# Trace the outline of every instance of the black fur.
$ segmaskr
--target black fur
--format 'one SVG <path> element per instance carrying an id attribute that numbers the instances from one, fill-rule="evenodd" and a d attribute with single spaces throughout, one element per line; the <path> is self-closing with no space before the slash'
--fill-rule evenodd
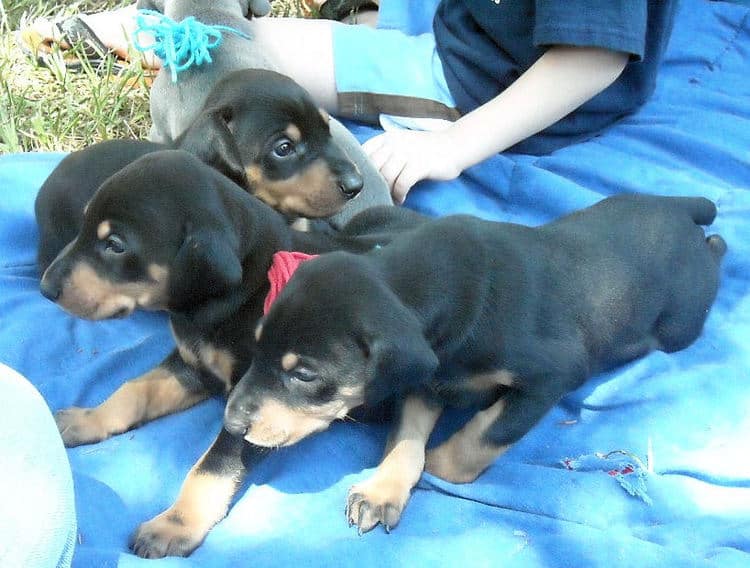
<path id="1" fill-rule="evenodd" d="M 247 179 L 246 168 L 256 165 L 265 178 L 276 182 L 300 177 L 316 160 L 322 160 L 330 172 L 329 186 L 320 190 L 327 199 L 319 211 L 287 209 L 285 213 L 292 218 L 297 216 L 324 217 L 335 214 L 355 197 L 362 187 L 362 179 L 357 168 L 338 145 L 333 142 L 327 122 L 308 94 L 292 80 L 275 72 L 260 70 L 245 70 L 229 75 L 212 90 L 200 114 L 183 135 L 170 145 L 136 140 L 110 140 L 95 144 L 66 156 L 48 177 L 38 193 L 35 205 L 36 216 L 40 231 L 37 263 L 41 274 L 61 250 L 74 238 L 81 226 L 83 209 L 98 187 L 110 176 L 136 159 L 148 153 L 173 147 L 189 151 L 252 193 L 259 188 Z M 289 136 L 285 132 L 291 123 L 303 136 L 289 155 L 279 158 L 273 150 Z M 304 194 L 313 190 L 303 181 L 291 187 L 290 191 Z"/>
<path id="2" fill-rule="evenodd" d="M 254 331 L 270 286 L 266 275 L 274 253 L 281 250 L 319 253 L 343 248 L 361 253 L 388 242 L 395 233 L 408 230 L 423 222 L 423 216 L 401 208 L 386 206 L 368 209 L 357 216 L 339 232 L 307 233 L 293 230 L 282 215 L 249 194 L 226 177 L 183 150 L 160 150 L 143 156 L 108 178 L 92 197 L 75 240 L 51 263 L 40 282 L 43 293 L 80 317 L 100 318 L 126 316 L 131 308 L 100 310 L 98 305 L 82 312 L 66 297 L 79 294 L 87 300 L 98 293 L 96 289 L 76 290 L 70 275 L 82 266 L 95 275 L 82 282 L 101 281 L 103 289 L 151 286 L 160 276 L 160 292 L 151 303 L 139 307 L 168 310 L 175 339 L 182 350 L 171 353 L 159 367 L 177 378 L 190 393 L 225 393 L 249 366 L 255 349 Z M 259 455 L 257 448 L 223 432 L 205 457 L 200 470 L 241 480 L 247 468 Z M 132 545 L 141 556 L 187 555 L 206 534 L 193 535 L 195 540 L 170 544 L 165 537 L 145 530 L 135 533 Z M 201 359 L 200 348 L 206 346 L 228 353 L 234 361 L 232 376 L 219 376 L 207 360 Z M 88 442 L 71 438 L 70 431 L 63 437 L 67 446 Z M 186 361 L 184 351 L 193 354 Z M 155 274 L 154 266 L 164 269 Z"/>
<path id="3" fill-rule="evenodd" d="M 720 260 L 727 247 L 717 234 L 706 239 L 701 225 L 710 224 L 717 213 L 714 204 L 707 199 L 619 195 L 538 228 L 454 216 L 432 221 L 395 239 L 389 246 L 359 256 L 336 251 L 303 264 L 263 320 L 263 332 L 253 364 L 231 394 L 225 416 L 225 427 L 242 436 L 254 422 L 254 411 L 269 398 L 294 410 L 330 401 L 320 394 L 362 388 L 364 406 L 417 391 L 444 405 L 485 407 L 504 397 L 507 405 L 483 441 L 496 448 L 516 442 L 565 394 L 581 385 L 588 377 L 659 349 L 669 352 L 685 348 L 698 337 L 718 289 Z M 468 387 L 472 377 L 502 369 L 513 374 L 513 383 L 480 393 Z M 292 351 L 301 361 L 294 369 L 282 369 L 281 358 Z"/>

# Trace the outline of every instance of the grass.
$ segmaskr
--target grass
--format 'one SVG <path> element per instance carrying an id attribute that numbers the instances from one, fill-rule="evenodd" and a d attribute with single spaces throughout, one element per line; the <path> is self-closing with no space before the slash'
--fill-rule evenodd
<path id="1" fill-rule="evenodd" d="M 103 139 L 119 137 L 124 138 L 145 137 L 149 127 L 148 102 L 148 88 L 140 65 L 135 60 L 121 76 L 112 72 L 111 63 L 99 72 L 86 63 L 79 72 L 67 72 L 60 53 L 55 59 L 58 64 L 48 67 L 37 64 L 34 58 L 23 54 L 16 44 L 13 32 L 37 17 L 55 18 L 78 13 L 96 11 L 122 5 L 127 2 L 87 1 L 65 3 L 61 10 L 59 2 L 55 11 L 50 10 L 50 3 L 33 0 L 15 0 L 11 3 L 0 0 L 0 153 L 41 150 L 52 151 L 71 151 Z"/>
<path id="2" fill-rule="evenodd" d="M 34 58 L 23 53 L 16 44 L 14 32 L 38 17 L 54 19 L 76 14 L 97 12 L 130 4 L 132 0 L 82 0 L 59 3 L 44 2 L 40 0 L 0 0 L 0 153 L 35 151 L 72 151 L 101 140 L 113 138 L 146 138 L 150 125 L 148 102 L 148 82 L 135 51 L 127 69 L 121 75 L 113 72 L 111 66 L 97 70 L 86 64 L 74 73 L 66 69 L 59 51 L 50 67 L 37 64 Z M 304 13 L 303 0 L 274 0 L 272 15 L 277 16 L 292 16 Z"/>

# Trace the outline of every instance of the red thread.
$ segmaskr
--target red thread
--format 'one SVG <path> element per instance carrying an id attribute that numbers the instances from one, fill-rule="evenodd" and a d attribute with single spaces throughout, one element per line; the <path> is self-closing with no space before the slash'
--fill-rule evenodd
<path id="1" fill-rule="evenodd" d="M 269 291 L 264 301 L 263 312 L 267 314 L 271 306 L 301 263 L 316 257 L 317 255 L 311 255 L 300 252 L 291 251 L 280 251 L 273 254 L 272 263 L 267 273 L 270 286 Z"/>

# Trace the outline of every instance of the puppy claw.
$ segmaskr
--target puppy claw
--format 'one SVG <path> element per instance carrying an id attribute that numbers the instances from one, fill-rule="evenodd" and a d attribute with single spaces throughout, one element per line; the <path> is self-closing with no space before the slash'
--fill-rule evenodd
<path id="1" fill-rule="evenodd" d="M 350 527 L 356 525 L 357 531 L 360 536 L 374 528 L 379 524 L 383 525 L 384 530 L 388 533 L 397 525 L 409 494 L 407 489 L 405 497 L 403 493 L 392 495 L 378 491 L 378 483 L 372 483 L 370 488 L 365 483 L 358 489 L 352 488 L 347 499 L 346 514 Z"/>
<path id="2" fill-rule="evenodd" d="M 354 504 L 359 501 L 363 499 L 362 495 L 358 493 L 353 493 L 350 489 L 350 492 L 347 498 L 347 501 L 345 509 L 345 516 L 347 517 L 350 527 L 354 525 L 355 522 L 351 513 Z"/>
<path id="3" fill-rule="evenodd" d="M 402 508 L 397 508 L 390 504 L 386 504 L 383 508 L 383 515 L 382 515 L 384 527 L 386 531 L 386 533 L 390 533 L 392 527 L 395 527 L 398 523 L 400 519 Z"/>

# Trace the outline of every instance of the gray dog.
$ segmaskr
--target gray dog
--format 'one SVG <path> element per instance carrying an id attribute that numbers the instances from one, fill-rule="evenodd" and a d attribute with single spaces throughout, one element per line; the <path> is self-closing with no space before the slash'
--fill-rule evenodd
<path id="1" fill-rule="evenodd" d="M 167 143 L 174 141 L 198 116 L 212 87 L 228 74 L 238 70 L 254 68 L 278 70 L 279 66 L 267 56 L 262 46 L 253 41 L 253 29 L 247 17 L 266 14 L 269 6 L 266 0 L 219 0 L 213 1 L 187 0 L 168 0 L 158 2 L 139 0 L 139 7 L 158 10 L 177 22 L 191 16 L 204 24 L 227 26 L 241 33 L 247 37 L 230 32 L 224 33 L 221 44 L 211 52 L 212 62 L 182 71 L 174 83 L 169 69 L 162 69 L 157 76 L 151 90 L 150 107 L 153 124 L 150 137 L 153 141 Z M 356 165 L 363 177 L 364 187 L 358 198 L 350 202 L 334 220 L 336 225 L 346 221 L 356 212 L 371 206 L 392 203 L 388 187 L 381 175 L 372 165 L 355 137 L 337 119 L 331 118 L 329 123 L 331 134 L 334 140 Z"/>

